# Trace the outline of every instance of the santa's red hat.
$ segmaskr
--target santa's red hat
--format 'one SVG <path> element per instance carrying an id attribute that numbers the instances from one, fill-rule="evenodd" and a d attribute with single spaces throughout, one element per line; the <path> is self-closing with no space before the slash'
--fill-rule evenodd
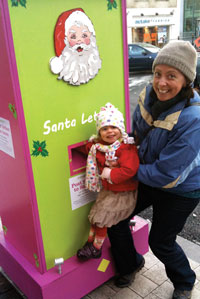
<path id="1" fill-rule="evenodd" d="M 65 46 L 65 37 L 70 27 L 76 24 L 82 24 L 88 27 L 88 30 L 93 33 L 94 36 L 95 34 L 94 27 L 91 21 L 85 13 L 84 10 L 80 8 L 76 8 L 68 11 L 63 12 L 58 18 L 55 28 L 54 35 L 54 44 L 55 48 L 56 56 L 60 56 Z"/>

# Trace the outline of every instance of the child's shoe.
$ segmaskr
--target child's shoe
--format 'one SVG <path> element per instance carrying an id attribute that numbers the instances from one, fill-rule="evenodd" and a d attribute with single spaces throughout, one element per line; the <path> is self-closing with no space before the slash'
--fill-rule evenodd
<path id="1" fill-rule="evenodd" d="M 97 249 L 93 244 L 93 243 L 86 242 L 86 243 L 82 248 L 77 251 L 77 256 L 80 260 L 84 260 L 85 261 L 92 258 L 100 258 L 101 256 L 101 249 Z"/>

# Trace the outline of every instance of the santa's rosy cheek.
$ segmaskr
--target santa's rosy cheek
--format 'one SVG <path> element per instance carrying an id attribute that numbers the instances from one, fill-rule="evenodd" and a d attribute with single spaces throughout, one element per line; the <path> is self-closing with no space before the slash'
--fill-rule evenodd
<path id="1" fill-rule="evenodd" d="M 75 44 L 76 46 L 76 41 L 74 40 L 69 40 L 69 44 L 72 48 Z"/>
<path id="2" fill-rule="evenodd" d="M 90 44 L 90 38 L 85 38 L 84 41 L 85 44 L 88 45 Z"/>

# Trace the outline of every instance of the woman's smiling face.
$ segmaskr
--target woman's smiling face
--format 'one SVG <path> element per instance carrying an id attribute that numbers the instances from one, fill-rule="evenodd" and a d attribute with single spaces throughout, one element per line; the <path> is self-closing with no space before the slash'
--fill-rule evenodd
<path id="1" fill-rule="evenodd" d="M 156 94 L 158 99 L 161 101 L 165 101 L 169 100 L 173 98 L 179 93 L 182 88 L 186 86 L 186 79 L 184 75 L 178 70 L 177 69 L 170 66 L 164 64 L 160 64 L 155 66 L 153 80 L 153 88 Z"/>

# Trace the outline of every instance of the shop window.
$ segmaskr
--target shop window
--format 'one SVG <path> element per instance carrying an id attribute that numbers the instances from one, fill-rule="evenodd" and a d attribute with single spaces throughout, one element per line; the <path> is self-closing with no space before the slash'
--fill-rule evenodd
<path id="1" fill-rule="evenodd" d="M 186 21 L 186 32 L 191 32 L 192 30 L 192 18 L 187 18 Z"/>
<path id="2" fill-rule="evenodd" d="M 151 43 L 151 34 L 149 33 L 144 33 L 143 37 L 143 41 L 147 43 Z"/>

